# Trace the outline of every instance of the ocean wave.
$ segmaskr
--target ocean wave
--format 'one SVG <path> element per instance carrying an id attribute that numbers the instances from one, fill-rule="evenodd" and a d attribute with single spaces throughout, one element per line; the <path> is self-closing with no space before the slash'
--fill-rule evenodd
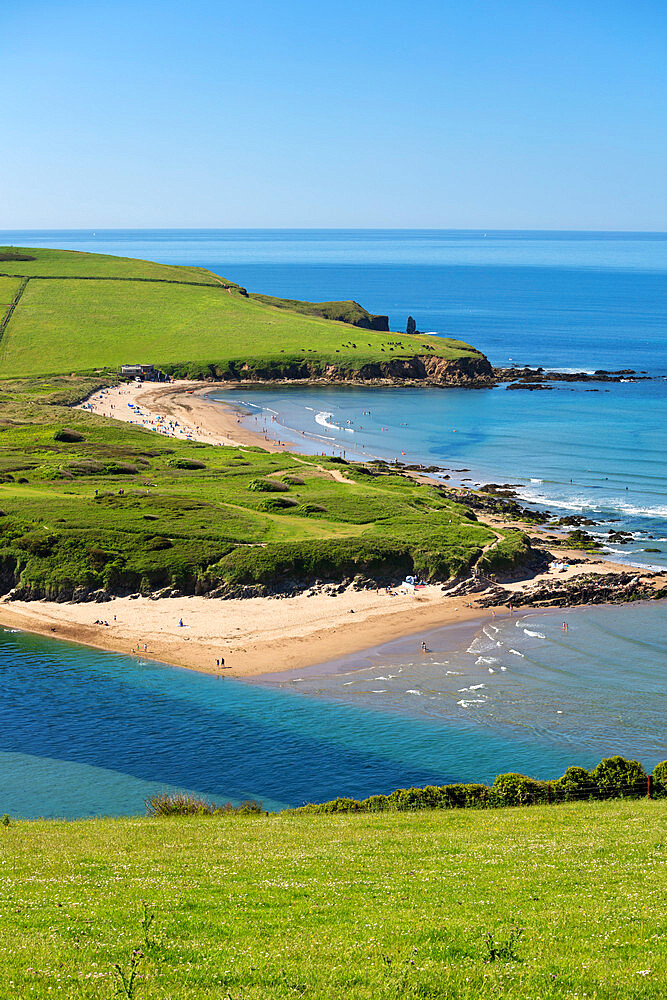
<path id="1" fill-rule="evenodd" d="M 322 411 L 316 414 L 315 421 L 321 426 L 331 429 L 339 430 L 340 428 L 334 423 L 328 422 L 333 419 L 333 413 Z"/>
<path id="2" fill-rule="evenodd" d="M 387 689 L 375 689 L 370 692 L 371 693 L 385 693 Z"/>
<path id="3" fill-rule="evenodd" d="M 521 658 L 525 658 L 523 653 L 512 648 L 509 648 L 508 652 Z M 506 668 L 502 668 L 500 669 L 504 669 Z"/>
<path id="4" fill-rule="evenodd" d="M 529 629 L 525 628 L 523 630 L 526 635 L 543 639 L 547 638 L 544 634 L 538 631 L 533 631 Z"/>
<path id="5" fill-rule="evenodd" d="M 481 656 L 476 660 L 476 665 L 480 666 L 483 665 L 497 664 L 499 661 L 494 657 L 489 657 Z"/>
<path id="6" fill-rule="evenodd" d="M 457 704 L 464 708 L 468 708 L 473 705 L 481 704 L 485 703 L 486 699 L 462 699 L 458 701 L 457 700 Z"/>
<path id="7" fill-rule="evenodd" d="M 422 692 L 419 690 L 413 689 L 409 689 L 404 693 L 408 694 L 421 696 Z"/>

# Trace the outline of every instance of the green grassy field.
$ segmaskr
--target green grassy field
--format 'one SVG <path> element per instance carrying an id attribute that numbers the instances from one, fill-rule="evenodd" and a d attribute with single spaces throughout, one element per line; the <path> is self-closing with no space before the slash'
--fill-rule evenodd
<path id="1" fill-rule="evenodd" d="M 322 316 L 329 319 L 339 320 L 346 323 L 370 328 L 375 317 L 359 304 L 352 300 L 344 301 L 311 302 L 291 299 L 283 299 L 258 293 L 251 293 L 250 297 L 254 300 L 280 308 L 311 315 Z"/>
<path id="2" fill-rule="evenodd" d="M 204 268 L 167 265 L 131 258 L 56 249 L 0 247 L 0 274 L 45 277 L 73 277 L 84 276 L 104 278 L 136 278 L 152 280 L 183 281 L 218 285 L 221 279 Z M 22 260 L 4 259 L 8 254 L 11 258 L 14 254 L 36 258 L 32 260 Z"/>
<path id="3" fill-rule="evenodd" d="M 330 459 L 268 453 L 260 449 L 209 446 L 166 438 L 154 432 L 68 408 L 67 403 L 96 387 L 93 380 L 58 377 L 3 383 L 0 392 L 0 578 L 5 590 L 18 583 L 22 597 L 66 597 L 79 588 L 117 593 L 175 588 L 189 594 L 234 586 L 287 589 L 320 580 L 352 579 L 356 574 L 398 583 L 408 571 L 433 580 L 447 580 L 481 558 L 492 567 L 496 550 L 499 564 L 518 565 L 530 550 L 522 533 L 490 530 L 448 490 L 423 485 L 386 467 L 339 466 Z M 63 427 L 75 432 L 75 440 L 57 440 Z M 331 471 L 343 468 L 347 483 L 334 480 Z"/>
<path id="4" fill-rule="evenodd" d="M 452 360 L 483 358 L 471 345 L 445 338 L 381 333 L 264 303 L 202 269 L 178 268 L 105 256 L 54 251 L 30 250 L 36 261 L 0 261 L 0 271 L 32 276 L 0 340 L 0 378 L 90 371 L 102 368 L 116 369 L 125 363 L 153 363 L 177 374 L 196 377 L 234 373 L 237 378 L 261 371 L 278 378 L 305 365 L 302 375 L 323 373 L 330 364 L 352 373 L 369 364 L 426 355 Z M 7 285 L 3 298 L 9 302 L 15 279 L 1 278 Z M 106 280 L 112 276 L 143 280 Z"/>
<path id="5" fill-rule="evenodd" d="M 1 924 L 0 995 L 4 997 L 159 998 L 258 1000 L 299 997 L 380 1000 L 398 997 L 527 1000 L 659 1000 L 667 981 L 665 865 L 667 802 L 619 801 L 546 807 L 337 816 L 288 815 L 176 819 L 136 819 L 19 823 L 0 829 Z M 127 981 L 134 956 L 137 974 L 130 994 L 119 989 L 119 969 Z"/>

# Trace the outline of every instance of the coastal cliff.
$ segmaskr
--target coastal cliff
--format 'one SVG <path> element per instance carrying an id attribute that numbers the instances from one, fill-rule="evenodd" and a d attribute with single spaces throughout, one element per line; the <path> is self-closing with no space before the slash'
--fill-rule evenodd
<path id="1" fill-rule="evenodd" d="M 300 382 L 333 384 L 347 383 L 411 385 L 415 384 L 477 388 L 494 384 L 494 369 L 482 353 L 451 358 L 423 355 L 369 362 L 356 367 L 348 364 L 306 359 L 300 360 L 289 359 L 282 361 L 230 362 L 225 365 L 211 364 L 194 366 L 190 363 L 164 366 L 165 374 L 175 378 L 192 378 L 230 383 L 265 383 Z"/>

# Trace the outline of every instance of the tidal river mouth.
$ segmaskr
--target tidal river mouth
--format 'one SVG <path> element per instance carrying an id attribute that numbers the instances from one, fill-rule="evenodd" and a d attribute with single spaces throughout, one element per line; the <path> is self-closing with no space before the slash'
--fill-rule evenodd
<path id="1" fill-rule="evenodd" d="M 640 759 L 648 769 L 667 755 L 664 738 L 667 607 L 660 605 L 583 609 L 567 613 L 569 633 L 562 633 L 563 612 L 496 621 L 427 635 L 429 654 L 420 655 L 416 636 L 295 677 L 272 676 L 263 684 L 249 684 L 205 675 L 17 632 L 0 631 L 0 810 L 16 817 L 142 814 L 149 794 L 177 787 L 218 801 L 261 800 L 266 810 L 347 795 L 358 797 L 406 786 L 457 781 L 492 781 L 498 772 L 519 770 L 537 777 L 558 777 L 570 763 L 591 766 L 613 752 Z"/>

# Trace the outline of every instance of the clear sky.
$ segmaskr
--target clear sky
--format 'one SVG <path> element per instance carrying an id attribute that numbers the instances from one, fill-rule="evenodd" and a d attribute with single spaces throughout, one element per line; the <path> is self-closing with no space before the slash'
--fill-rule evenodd
<path id="1" fill-rule="evenodd" d="M 667 3 L 663 0 L 309 0 L 132 0 L 20 0 L 0 0 L 0 77 L 2 81 L 2 153 L 0 157 L 0 228 L 283 227 L 573 228 L 667 230 Z"/>

